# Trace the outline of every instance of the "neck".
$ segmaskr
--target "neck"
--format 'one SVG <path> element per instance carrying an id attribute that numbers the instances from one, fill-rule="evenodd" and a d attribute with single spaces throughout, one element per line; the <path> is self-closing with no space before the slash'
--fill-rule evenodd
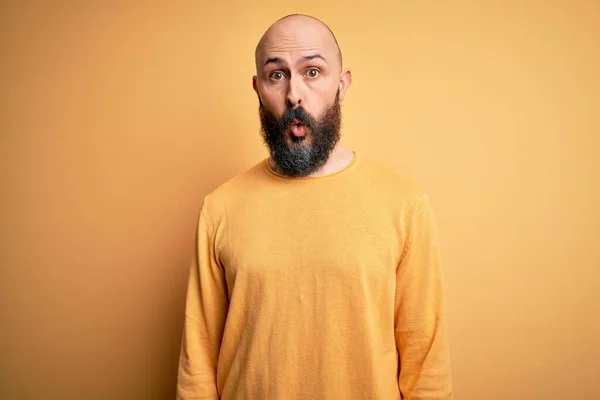
<path id="1" fill-rule="evenodd" d="M 326 175 L 334 173 L 339 171 L 345 168 L 352 160 L 355 154 L 350 150 L 344 147 L 338 143 L 334 148 L 331 153 L 327 161 L 320 169 L 309 175 L 309 177 L 317 177 Z M 281 174 L 281 171 L 272 159 L 269 159 L 269 164 L 271 168 Z"/>

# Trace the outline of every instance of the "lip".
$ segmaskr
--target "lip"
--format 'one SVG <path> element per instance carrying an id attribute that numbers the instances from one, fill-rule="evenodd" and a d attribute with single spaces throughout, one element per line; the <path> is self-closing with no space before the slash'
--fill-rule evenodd
<path id="1" fill-rule="evenodd" d="M 297 137 L 301 137 L 305 136 L 305 128 L 304 124 L 300 123 L 298 124 L 291 124 L 290 127 L 290 132 L 293 136 Z"/>

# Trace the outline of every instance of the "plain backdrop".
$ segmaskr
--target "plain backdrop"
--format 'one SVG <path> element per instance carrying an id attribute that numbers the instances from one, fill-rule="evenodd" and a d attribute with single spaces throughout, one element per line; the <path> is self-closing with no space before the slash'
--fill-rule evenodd
<path id="1" fill-rule="evenodd" d="M 466 400 L 541 399 L 600 399 L 600 273 L 600 3 L 596 1 L 333 1 L 293 2 L 249 1 L 146 2 L 4 1 L 0 9 L 0 294 L 0 399 L 173 399 L 189 260 L 192 256 L 196 218 L 205 193 L 268 156 L 259 134 L 258 104 L 252 85 L 254 46 L 270 23 L 287 13 L 308 13 L 323 19 L 334 30 L 354 79 L 343 105 L 343 142 L 347 147 L 386 164 L 425 186 L 433 199 L 441 234 L 456 399 Z"/>

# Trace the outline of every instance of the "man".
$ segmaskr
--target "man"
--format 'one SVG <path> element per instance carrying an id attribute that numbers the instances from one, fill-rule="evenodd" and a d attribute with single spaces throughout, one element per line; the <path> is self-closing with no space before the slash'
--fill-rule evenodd
<path id="1" fill-rule="evenodd" d="M 451 377 L 446 335 L 443 290 L 434 217 L 427 194 L 392 171 L 340 145 L 340 105 L 351 83 L 351 72 L 343 68 L 341 52 L 331 31 L 319 19 L 293 14 L 277 21 L 265 32 L 256 49 L 256 74 L 252 83 L 258 97 L 261 126 L 270 157 L 217 188 L 205 198 L 199 217 L 196 257 L 190 272 L 177 390 L 178 399 L 290 400 L 295 399 L 386 399 L 434 400 L 451 398 Z"/>

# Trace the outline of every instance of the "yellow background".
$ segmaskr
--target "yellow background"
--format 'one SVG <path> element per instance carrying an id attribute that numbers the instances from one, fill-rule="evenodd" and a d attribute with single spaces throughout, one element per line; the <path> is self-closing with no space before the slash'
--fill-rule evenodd
<path id="1" fill-rule="evenodd" d="M 192 250 L 195 221 L 202 197 L 217 185 L 267 156 L 259 135 L 257 99 L 251 85 L 254 46 L 268 25 L 285 14 L 302 11 L 324 19 L 336 33 L 354 80 L 343 104 L 343 142 L 347 147 L 374 158 L 421 182 L 432 195 L 440 227 L 446 283 L 456 399 L 600 399 L 600 297 L 597 293 L 600 282 L 600 3 L 596 1 L 370 1 L 364 2 L 186 2 L 157 5 L 150 2 L 3 2 L 0 11 L 0 56 L 1 300 L 0 399 L 173 399 L 188 265 Z"/>

